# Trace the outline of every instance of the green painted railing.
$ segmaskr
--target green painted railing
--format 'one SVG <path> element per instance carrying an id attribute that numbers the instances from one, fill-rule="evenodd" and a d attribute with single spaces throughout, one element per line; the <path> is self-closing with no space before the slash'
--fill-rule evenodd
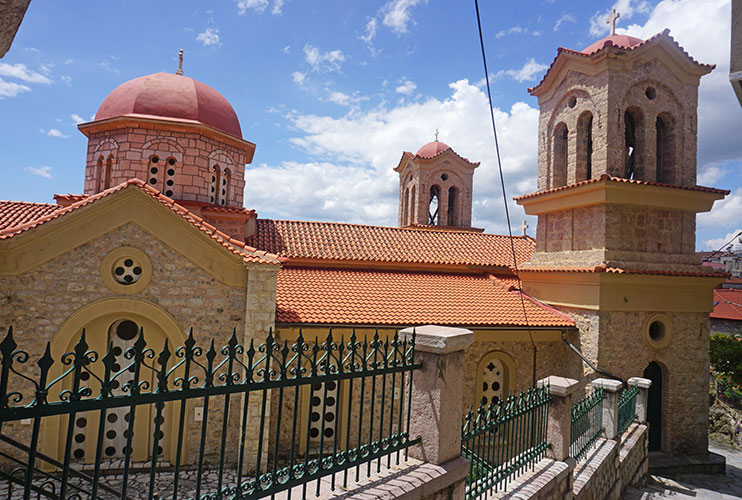
<path id="1" fill-rule="evenodd" d="M 623 390 L 618 399 L 618 433 L 619 435 L 623 434 L 636 417 L 636 406 L 637 392 L 638 390 L 636 386 L 632 386 L 627 389 Z"/>
<path id="2" fill-rule="evenodd" d="M 575 402 L 572 408 L 571 426 L 570 455 L 578 461 L 587 454 L 603 431 L 602 415 L 603 403 L 603 388 L 595 388 L 591 394 Z"/>
<path id="3" fill-rule="evenodd" d="M 217 349 L 212 338 L 208 350 L 197 346 L 193 334 L 173 351 L 166 341 L 158 353 L 147 344 L 142 329 L 123 340 L 113 336 L 104 357 L 89 349 L 84 332 L 72 351 L 54 358 L 50 346 L 35 360 L 18 346 L 11 330 L 0 344 L 0 433 L 11 435 L 18 443 L 0 452 L 5 460 L 15 463 L 15 469 L 0 468 L 0 482 L 9 490 L 14 487 L 26 499 L 32 497 L 94 499 L 114 493 L 116 498 L 258 499 L 287 490 L 287 498 L 306 498 L 309 481 L 314 494 L 320 495 L 320 479 L 325 477 L 333 491 L 355 474 L 355 480 L 398 462 L 408 447 L 420 441 L 409 437 L 412 372 L 422 366 L 414 363 L 414 333 L 409 340 L 398 337 L 336 338 L 331 330 L 325 339 L 278 341 L 269 333 L 264 342 L 241 346 L 234 331 L 226 346 Z M 110 445 L 117 432 L 124 437 L 119 450 Z"/>
<path id="4" fill-rule="evenodd" d="M 471 460 L 471 468 L 466 480 L 465 499 L 487 498 L 500 490 L 507 489 L 507 484 L 543 457 L 548 447 L 547 436 L 548 409 L 550 398 L 548 386 L 543 388 L 532 388 L 488 405 L 481 405 L 476 412 L 470 410 L 463 420 L 462 433 L 462 455 Z"/>

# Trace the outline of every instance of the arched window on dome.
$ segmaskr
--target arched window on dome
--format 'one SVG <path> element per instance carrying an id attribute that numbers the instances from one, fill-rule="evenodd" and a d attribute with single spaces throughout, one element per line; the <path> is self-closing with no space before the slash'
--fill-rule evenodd
<path id="1" fill-rule="evenodd" d="M 222 177 L 221 183 L 222 182 L 220 194 L 220 199 L 219 204 L 224 206 L 228 206 L 231 194 L 231 170 L 228 168 L 226 168 Z"/>
<path id="2" fill-rule="evenodd" d="M 477 373 L 477 404 L 489 404 L 496 403 L 509 395 L 513 388 L 515 366 L 511 357 L 504 352 L 494 351 L 485 355 L 480 362 Z"/>
<path id="3" fill-rule="evenodd" d="M 428 223 L 430 225 L 438 225 L 439 223 L 440 187 L 434 184 L 430 189 L 428 212 L 429 212 Z"/>
<path id="4" fill-rule="evenodd" d="M 577 123 L 577 162 L 575 176 L 575 181 L 578 182 L 591 179 L 592 175 L 592 165 L 593 143 L 592 133 L 593 121 L 593 114 L 589 111 L 585 111 L 580 116 Z"/>
<path id="5" fill-rule="evenodd" d="M 160 163 L 160 159 L 158 155 L 153 155 L 149 158 L 148 167 L 148 184 L 152 187 L 156 189 L 160 189 L 159 182 L 161 175 L 160 169 L 164 167 Z"/>
<path id="6" fill-rule="evenodd" d="M 105 175 L 104 162 L 104 155 L 99 155 L 97 162 L 95 178 L 95 182 L 97 183 L 97 191 L 101 191 L 104 190 Z"/>
<path id="7" fill-rule="evenodd" d="M 568 142 L 568 129 L 565 123 L 561 122 L 555 127 L 553 139 L 552 168 L 552 183 L 551 188 L 559 187 L 566 185 L 567 181 Z"/>
<path id="8" fill-rule="evenodd" d="M 165 195 L 172 198 L 174 194 L 174 184 L 176 163 L 177 163 L 176 159 L 170 156 L 166 161 L 163 167 L 165 171 L 164 174 L 164 183 L 163 190 Z"/>
<path id="9" fill-rule="evenodd" d="M 214 165 L 212 168 L 212 172 L 210 194 L 210 202 L 218 205 L 219 195 L 219 190 L 221 183 L 221 167 L 218 165 Z"/>
<path id="10" fill-rule="evenodd" d="M 456 220 L 458 215 L 457 210 L 457 190 L 455 186 L 450 186 L 448 192 L 447 220 L 447 224 L 450 226 L 454 226 L 458 224 Z"/>

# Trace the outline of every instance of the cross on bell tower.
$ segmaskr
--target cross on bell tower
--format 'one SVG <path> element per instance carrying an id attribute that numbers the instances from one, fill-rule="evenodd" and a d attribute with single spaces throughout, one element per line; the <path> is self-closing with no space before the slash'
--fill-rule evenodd
<path id="1" fill-rule="evenodd" d="M 614 8 L 610 11 L 608 19 L 607 18 L 606 23 L 611 25 L 610 28 L 610 36 L 615 36 L 616 32 L 615 33 L 616 27 L 616 22 L 620 15 Z"/>

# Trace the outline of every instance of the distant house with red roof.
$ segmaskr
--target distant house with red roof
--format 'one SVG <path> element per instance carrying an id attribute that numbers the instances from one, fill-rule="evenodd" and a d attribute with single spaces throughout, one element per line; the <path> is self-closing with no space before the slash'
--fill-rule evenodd
<path id="1" fill-rule="evenodd" d="M 742 287 L 733 287 L 731 288 L 717 288 L 714 292 L 714 309 L 710 316 L 710 329 L 712 333 L 742 334 Z"/>

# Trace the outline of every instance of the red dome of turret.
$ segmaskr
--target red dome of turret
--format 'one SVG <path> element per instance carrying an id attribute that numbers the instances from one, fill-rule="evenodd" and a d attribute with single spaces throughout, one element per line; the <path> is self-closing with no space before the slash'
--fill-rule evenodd
<path id="1" fill-rule="evenodd" d="M 424 145 L 417 151 L 416 156 L 428 158 L 435 156 L 451 148 L 443 142 L 438 141 L 434 141 L 428 143 Z"/>
<path id="2" fill-rule="evenodd" d="M 592 44 L 581 51 L 584 54 L 589 55 L 599 51 L 607 45 L 611 45 L 618 48 L 628 49 L 644 42 L 644 40 L 632 36 L 616 34 L 608 36 Z"/>
<path id="3" fill-rule="evenodd" d="M 95 121 L 124 116 L 142 116 L 161 119 L 204 124 L 241 139 L 241 127 L 235 111 L 225 97 L 214 89 L 196 80 L 186 76 L 166 73 L 156 73 L 130 80 L 118 86 L 104 99 L 95 116 Z"/>

